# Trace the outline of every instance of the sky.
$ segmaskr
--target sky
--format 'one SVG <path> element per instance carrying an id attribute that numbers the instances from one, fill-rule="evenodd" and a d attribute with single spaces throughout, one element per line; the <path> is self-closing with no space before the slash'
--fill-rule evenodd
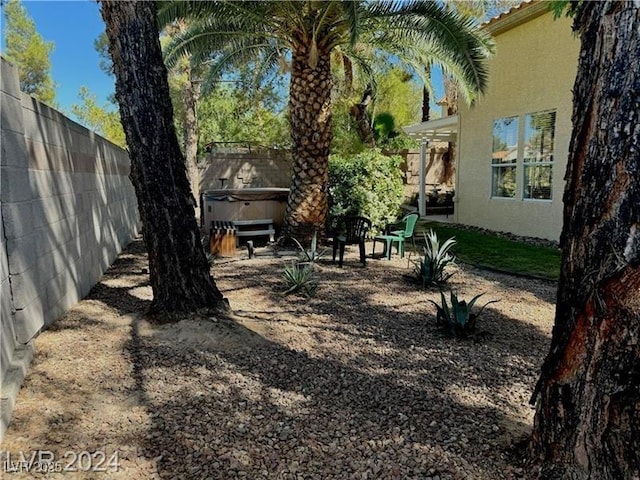
<path id="1" fill-rule="evenodd" d="M 70 113 L 72 104 L 79 103 L 78 93 L 82 85 L 87 86 L 91 92 L 96 95 L 99 105 L 106 104 L 108 95 L 114 92 L 114 80 L 99 69 L 100 59 L 93 46 L 94 40 L 105 30 L 97 2 L 85 0 L 70 1 L 50 0 L 23 0 L 22 3 L 35 23 L 36 29 L 46 41 L 53 41 L 55 46 L 50 58 L 52 67 L 51 75 L 56 85 L 56 99 L 62 111 L 73 117 Z"/>

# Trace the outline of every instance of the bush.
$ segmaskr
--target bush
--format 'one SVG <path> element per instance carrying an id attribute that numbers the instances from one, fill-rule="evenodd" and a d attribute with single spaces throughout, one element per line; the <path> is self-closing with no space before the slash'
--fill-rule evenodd
<path id="1" fill-rule="evenodd" d="M 397 156 L 386 156 L 375 149 L 364 151 L 356 155 L 350 156 L 332 155 L 329 160 L 329 173 L 331 204 L 330 214 L 332 218 L 345 215 L 358 215 L 371 219 L 373 233 L 382 229 L 388 223 L 395 219 L 403 199 L 403 185 L 400 168 L 401 158 Z"/>
<path id="2" fill-rule="evenodd" d="M 423 288 L 434 285 L 440 285 L 445 283 L 452 275 L 452 273 L 446 274 L 444 272 L 446 266 L 455 262 L 455 257 L 449 253 L 450 248 L 457 243 L 453 237 L 448 239 L 441 245 L 434 230 L 430 229 L 428 233 L 424 233 L 425 242 L 425 246 L 423 247 L 424 257 L 419 260 L 414 262 L 414 271 L 416 278 Z"/>

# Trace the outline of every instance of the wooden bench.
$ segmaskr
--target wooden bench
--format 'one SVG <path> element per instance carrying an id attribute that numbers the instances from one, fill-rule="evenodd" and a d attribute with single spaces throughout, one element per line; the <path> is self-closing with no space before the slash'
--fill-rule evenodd
<path id="1" fill-rule="evenodd" d="M 269 241 L 273 243 L 275 240 L 275 230 L 273 226 L 273 219 L 257 219 L 255 220 L 237 220 L 233 222 L 236 228 L 235 237 L 236 235 L 236 246 L 239 246 L 240 238 L 243 237 L 251 237 L 267 235 L 269 236 Z"/>

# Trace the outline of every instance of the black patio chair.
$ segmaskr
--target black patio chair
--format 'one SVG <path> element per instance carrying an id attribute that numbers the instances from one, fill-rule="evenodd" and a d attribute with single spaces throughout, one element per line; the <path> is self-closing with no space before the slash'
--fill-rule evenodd
<path id="1" fill-rule="evenodd" d="M 333 243 L 333 261 L 334 263 L 339 249 L 339 267 L 342 267 L 345 247 L 347 245 L 358 245 L 360 253 L 360 260 L 364 267 L 366 262 L 365 251 L 365 244 L 366 236 L 371 227 L 371 221 L 365 217 L 357 216 L 347 216 L 343 217 L 339 217 L 336 222 L 336 228 L 332 231 Z"/>

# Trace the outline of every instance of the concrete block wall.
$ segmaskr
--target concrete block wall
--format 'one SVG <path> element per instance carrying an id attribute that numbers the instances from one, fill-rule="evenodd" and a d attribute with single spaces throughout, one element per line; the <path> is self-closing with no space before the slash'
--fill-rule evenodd
<path id="1" fill-rule="evenodd" d="M 221 151 L 212 150 L 207 157 L 205 164 L 200 171 L 200 193 L 209 190 L 220 189 L 222 185 L 221 178 L 225 178 L 224 187 L 232 189 L 266 187 L 279 187 L 286 188 L 290 187 L 292 161 L 290 151 L 264 149 L 252 151 L 242 151 L 232 152 L 225 149 Z M 448 190 L 453 190 L 455 178 L 455 166 L 447 171 L 442 157 L 449 151 L 448 143 L 438 143 L 431 147 L 428 153 L 426 182 L 428 186 L 438 185 L 441 191 Z M 402 157 L 403 161 L 401 165 L 405 193 L 405 202 L 409 203 L 416 197 L 419 191 L 419 151 L 409 150 L 385 152 L 390 155 L 398 155 Z"/>
<path id="2" fill-rule="evenodd" d="M 290 151 L 265 149 L 243 152 L 213 151 L 207 156 L 205 165 L 201 170 L 200 192 L 221 188 L 220 178 L 225 178 L 224 187 L 233 189 L 244 188 L 254 188 L 277 187 L 288 188 L 291 181 L 292 160 Z"/>
<path id="3" fill-rule="evenodd" d="M 38 333 L 86 295 L 119 253 L 136 235 L 140 225 L 135 194 L 129 178 L 129 160 L 127 152 L 20 91 L 16 69 L 2 58 L 0 77 L 1 148 L 0 165 L 0 280 L 2 305 L 0 375 L 2 411 L 0 426 L 0 439 L 7 426 L 14 400 L 32 354 L 32 340 Z"/>

